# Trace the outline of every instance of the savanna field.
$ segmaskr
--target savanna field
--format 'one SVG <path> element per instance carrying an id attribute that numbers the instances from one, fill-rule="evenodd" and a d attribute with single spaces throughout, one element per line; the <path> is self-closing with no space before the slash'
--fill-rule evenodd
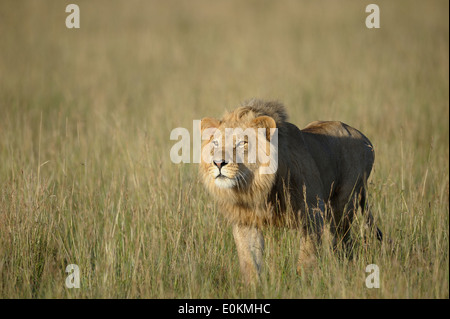
<path id="1" fill-rule="evenodd" d="M 449 3 L 445 1 L 238 1 L 72 1 L 80 6 L 81 28 L 66 29 L 66 1 L 0 1 L 0 298 L 449 298 Z M 295 273 L 300 241 L 294 230 L 269 228 L 265 230 L 266 249 L 260 286 L 248 287 L 242 283 L 236 249 L 230 228 L 198 178 L 198 163 L 173 164 L 169 152 L 176 141 L 170 140 L 171 130 L 181 126 L 192 132 L 193 121 L 206 116 L 219 117 L 251 97 L 280 100 L 286 105 L 291 121 L 301 128 L 313 120 L 339 120 L 359 129 L 373 142 L 376 156 L 374 169 L 370 178 L 368 202 L 389 244 L 382 244 L 365 235 L 361 214 L 354 224 L 355 254 L 352 260 L 341 258 L 323 249 L 317 269 L 303 277 Z M 381 29 L 367 29 L 365 6 L 370 3 L 379 4 Z M 80 271 L 80 289 L 68 289 L 65 284 L 68 264 L 78 264 Z M 380 288 L 366 288 L 366 265 L 379 266 Z"/>

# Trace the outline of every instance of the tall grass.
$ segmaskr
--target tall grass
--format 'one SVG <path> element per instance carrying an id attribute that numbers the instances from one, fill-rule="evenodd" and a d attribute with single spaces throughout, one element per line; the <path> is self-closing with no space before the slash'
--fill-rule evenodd
<path id="1" fill-rule="evenodd" d="M 449 284 L 449 63 L 449 34 L 448 1 L 377 1 L 381 11 L 381 29 L 365 28 L 365 4 L 360 1 L 213 1 L 80 1 L 81 29 L 65 28 L 65 4 L 52 1 L 0 1 L 0 297 L 5 298 L 326 298 L 448 298 Z M 218 116 L 250 97 L 279 99 L 287 105 L 291 121 L 301 127 L 314 120 L 341 120 L 363 131 L 375 145 L 376 161 L 369 187 L 369 204 L 392 246 L 364 240 L 361 218 L 354 223 L 355 258 L 346 260 L 325 252 L 319 260 L 319 267 L 305 277 L 298 277 L 295 270 L 299 246 L 298 233 L 285 229 L 266 229 L 266 251 L 260 288 L 254 289 L 242 285 L 231 231 L 198 180 L 196 164 L 173 164 L 169 158 L 171 129 L 178 127 L 192 128 L 192 120 L 207 116 Z M 65 288 L 66 265 L 78 264 L 81 274 L 81 289 Z M 380 267 L 380 289 L 367 289 L 365 266 L 374 263 Z"/>

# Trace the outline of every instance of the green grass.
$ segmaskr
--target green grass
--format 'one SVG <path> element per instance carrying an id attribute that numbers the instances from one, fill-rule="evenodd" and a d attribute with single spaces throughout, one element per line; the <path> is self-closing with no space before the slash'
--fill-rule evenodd
<path id="1" fill-rule="evenodd" d="M 82 27 L 77 30 L 65 28 L 65 4 L 52 1 L 0 1 L 0 298 L 418 298 L 449 298 L 449 22 L 447 1 L 377 1 L 381 11 L 381 29 L 370 30 L 365 27 L 365 4 L 360 1 L 220 1 L 79 1 Z M 363 131 L 375 145 L 376 161 L 370 182 L 369 203 L 385 235 L 393 241 L 394 250 L 371 241 L 365 244 L 361 234 L 363 223 L 357 220 L 353 229 L 357 244 L 355 258 L 349 261 L 325 252 L 319 260 L 319 267 L 307 276 L 299 278 L 295 270 L 299 246 L 298 233 L 284 229 L 267 229 L 265 257 L 260 288 L 252 289 L 242 284 L 231 230 L 198 180 L 196 164 L 173 164 L 170 160 L 170 131 L 178 126 L 192 130 L 192 120 L 208 116 L 218 116 L 250 97 L 282 100 L 287 106 L 291 121 L 301 127 L 314 120 L 340 120 Z M 65 288 L 66 265 L 78 264 L 81 272 L 81 289 Z M 365 267 L 373 262 L 380 267 L 380 289 L 365 288 Z"/>

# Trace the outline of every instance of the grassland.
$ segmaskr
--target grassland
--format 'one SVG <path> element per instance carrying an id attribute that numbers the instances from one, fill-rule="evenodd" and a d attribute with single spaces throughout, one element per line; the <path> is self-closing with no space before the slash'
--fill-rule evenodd
<path id="1" fill-rule="evenodd" d="M 366 29 L 364 1 L 75 1 L 81 9 L 81 29 L 66 29 L 65 3 L 53 1 L 0 1 L 0 298 L 449 298 L 449 21 L 447 1 L 376 1 L 381 11 L 381 29 Z M 171 129 L 182 126 L 192 130 L 192 120 L 208 116 L 218 116 L 250 97 L 281 100 L 287 105 L 291 121 L 301 127 L 314 120 L 340 120 L 361 129 L 375 145 L 376 161 L 369 187 L 369 203 L 385 234 L 393 241 L 394 251 L 375 242 L 363 243 L 361 236 L 362 223 L 357 219 L 353 231 L 358 243 L 355 259 L 349 261 L 324 253 L 315 272 L 300 278 L 295 271 L 299 240 L 295 231 L 283 229 L 266 229 L 266 251 L 261 286 L 255 289 L 242 286 L 231 231 L 199 182 L 196 164 L 173 164 L 169 158 Z M 66 265 L 78 264 L 81 272 L 81 289 L 65 288 Z M 380 267 L 380 289 L 367 289 L 365 267 L 373 262 Z"/>

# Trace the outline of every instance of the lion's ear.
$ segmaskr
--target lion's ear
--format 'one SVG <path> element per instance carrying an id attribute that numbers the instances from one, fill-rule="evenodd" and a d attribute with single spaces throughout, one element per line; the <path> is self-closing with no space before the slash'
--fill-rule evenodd
<path id="1" fill-rule="evenodd" d="M 275 129 L 276 127 L 276 123 L 274 119 L 272 117 L 268 116 L 260 116 L 256 118 L 253 121 L 254 126 L 260 128 L 266 128 L 266 136 L 267 140 L 270 140 L 271 134 L 270 128 L 271 129 Z"/>
<path id="2" fill-rule="evenodd" d="M 206 117 L 201 120 L 201 131 L 202 131 L 208 128 L 218 128 L 218 127 L 220 124 L 219 120 L 212 118 Z"/>

